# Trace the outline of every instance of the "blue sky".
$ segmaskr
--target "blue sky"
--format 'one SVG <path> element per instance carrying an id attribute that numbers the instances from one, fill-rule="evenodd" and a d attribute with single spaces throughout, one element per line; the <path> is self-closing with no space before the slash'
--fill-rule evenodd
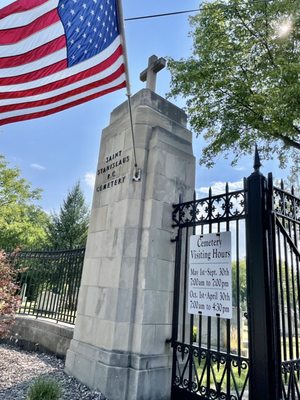
<path id="1" fill-rule="evenodd" d="M 101 132 L 108 124 L 111 111 L 126 99 L 125 90 L 120 90 L 90 102 L 48 117 L 6 125 L 0 128 L 0 151 L 12 165 L 20 168 L 24 177 L 31 182 L 34 188 L 38 187 L 43 190 L 41 205 L 46 211 L 56 210 L 76 181 L 80 180 L 88 202 L 91 203 L 92 193 L 91 179 L 96 169 Z M 147 65 L 148 57 L 154 54 L 158 56 L 170 56 L 177 59 L 191 55 L 192 42 L 188 35 L 189 29 L 188 14 L 179 15 L 138 21 L 129 21 L 125 23 L 127 47 L 132 94 L 138 91 L 145 86 L 139 79 L 139 74 Z M 209 170 L 197 164 L 197 178 L 196 187 L 203 192 L 208 186 L 212 185 L 218 190 L 227 181 L 231 182 L 232 189 L 237 186 L 237 182 L 252 172 L 252 158 L 245 158 L 234 168 L 230 166 L 230 162 L 220 156 L 214 168 Z M 151 2 L 143 0 L 123 0 L 124 18 L 129 17 L 198 8 L 199 4 L 198 0 L 181 1 L 177 0 L 163 0 L 159 2 Z M 159 73 L 157 81 L 157 93 L 164 97 L 169 90 L 170 76 L 166 69 Z M 263 172 L 267 173 L 272 170 L 275 176 L 285 176 L 286 172 L 278 172 L 276 165 L 269 162 L 264 165 Z M 199 158 L 202 143 L 200 139 L 194 139 L 194 155 Z M 179 99 L 174 102 L 179 106 L 184 106 L 184 101 Z M 5 5 L 6 0 L 2 0 L 1 5 Z"/>

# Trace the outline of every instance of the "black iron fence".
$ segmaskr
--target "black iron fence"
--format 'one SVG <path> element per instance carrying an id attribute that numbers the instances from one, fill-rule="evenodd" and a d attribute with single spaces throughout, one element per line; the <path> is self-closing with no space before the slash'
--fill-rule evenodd
<path id="1" fill-rule="evenodd" d="M 17 282 L 20 288 L 21 306 L 18 313 L 41 317 L 71 324 L 75 323 L 76 313 L 85 249 L 83 249 L 68 250 L 62 251 L 20 251 L 14 257 L 14 261 L 17 272 Z"/>
<path id="2" fill-rule="evenodd" d="M 213 195 L 210 191 L 208 197 L 185 202 L 180 201 L 174 207 L 173 218 L 174 226 L 177 230 L 172 341 L 173 351 L 172 400 L 207 400 L 211 399 L 246 400 L 300 400 L 300 255 L 299 251 L 300 237 L 300 200 L 293 192 L 289 193 L 283 187 L 279 188 L 273 187 L 272 175 L 266 178 L 261 174 L 258 153 L 256 152 L 254 171 L 244 182 L 243 190 L 230 192 L 227 185 L 223 194 Z M 197 314 L 188 313 L 191 296 L 189 292 L 190 271 L 191 235 L 218 234 L 227 231 L 231 231 L 231 241 L 232 319 L 223 319 L 217 311 L 214 316 L 209 316 L 199 310 Z M 207 256 L 199 252 L 199 258 Z M 209 273 L 208 269 L 204 269 L 204 275 Z M 197 284 L 205 285 L 204 280 Z"/>
<path id="3" fill-rule="evenodd" d="M 176 239 L 176 256 L 172 344 L 174 349 L 173 356 L 172 400 L 207 399 L 222 399 L 239 400 L 248 398 L 249 369 L 248 352 L 248 332 L 247 311 L 245 241 L 245 190 L 230 191 L 227 184 L 225 192 L 219 195 L 213 195 L 210 190 L 208 197 L 177 204 L 174 208 L 173 216 L 174 226 L 178 228 L 178 235 Z M 188 270 L 190 246 L 189 236 L 223 232 L 232 231 L 232 276 L 233 312 L 232 319 L 224 319 L 219 316 L 213 316 L 187 314 L 188 280 Z"/>
<path id="4" fill-rule="evenodd" d="M 282 184 L 280 188 L 273 187 L 274 230 L 276 270 L 277 280 L 279 331 L 282 366 L 282 400 L 296 399 L 300 399 L 300 294 L 300 255 L 299 251 L 300 239 L 300 199 L 296 197 L 293 190 L 291 193 L 287 192 Z"/>

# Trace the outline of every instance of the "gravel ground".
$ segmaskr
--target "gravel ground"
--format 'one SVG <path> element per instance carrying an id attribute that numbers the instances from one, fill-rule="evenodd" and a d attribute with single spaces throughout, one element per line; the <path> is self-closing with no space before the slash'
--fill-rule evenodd
<path id="1" fill-rule="evenodd" d="M 74 378 L 66 374 L 63 370 L 64 366 L 64 362 L 56 357 L 40 353 L 27 352 L 10 346 L 1 344 L 0 347 L 0 400 L 25 400 L 28 389 L 37 377 L 47 377 L 52 378 L 59 382 L 63 391 L 62 399 L 67 400 L 105 400 L 106 398 L 98 392 L 89 390 L 86 386 L 81 384 Z"/>

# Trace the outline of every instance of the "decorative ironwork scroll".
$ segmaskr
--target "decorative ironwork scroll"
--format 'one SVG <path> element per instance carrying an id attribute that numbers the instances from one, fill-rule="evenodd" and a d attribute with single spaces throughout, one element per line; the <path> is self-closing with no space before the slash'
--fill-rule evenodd
<path id="1" fill-rule="evenodd" d="M 235 220 L 245 215 L 245 191 L 243 190 L 232 192 L 227 192 L 223 194 L 211 196 L 201 199 L 174 205 L 172 218 L 174 223 L 173 227 L 185 227 L 192 223 L 196 225 L 233 220 Z"/>
<path id="2" fill-rule="evenodd" d="M 278 215 L 289 219 L 296 222 L 300 222 L 300 199 L 296 197 L 296 196 L 274 186 L 273 191 L 273 200 L 274 212 Z"/>
<path id="3" fill-rule="evenodd" d="M 220 399 L 241 400 L 248 397 L 248 393 L 247 389 L 249 377 L 249 366 L 248 359 L 231 354 L 200 348 L 194 345 L 189 345 L 178 342 L 174 344 L 174 349 L 176 353 L 176 372 L 173 376 L 173 386 L 179 390 L 183 389 L 192 394 L 203 396 L 207 399 Z"/>

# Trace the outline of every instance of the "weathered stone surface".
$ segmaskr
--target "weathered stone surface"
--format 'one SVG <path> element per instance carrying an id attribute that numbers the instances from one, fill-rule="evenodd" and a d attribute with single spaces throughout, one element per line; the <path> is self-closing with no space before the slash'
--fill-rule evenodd
<path id="1" fill-rule="evenodd" d="M 102 131 L 101 143 L 89 233 L 74 337 L 68 353 L 66 370 L 88 385 L 101 391 L 111 400 L 167 400 L 170 394 L 171 348 L 166 342 L 171 336 L 175 244 L 170 242 L 172 234 L 172 204 L 178 202 L 179 193 L 191 198 L 194 190 L 195 162 L 192 152 L 192 136 L 186 127 L 186 116 L 183 111 L 154 93 L 147 89 L 139 92 L 132 99 L 137 161 L 138 167 L 142 169 L 142 180 L 138 182 L 133 181 L 134 161 L 127 103 L 123 104 L 112 112 L 110 125 Z"/>
<path id="2" fill-rule="evenodd" d="M 13 343 L 17 343 L 22 347 L 29 350 L 36 349 L 46 352 L 52 353 L 60 357 L 64 358 L 70 345 L 70 342 L 73 336 L 73 327 L 65 324 L 52 322 L 48 320 L 39 319 L 25 315 L 27 316 L 17 316 L 11 332 L 11 339 Z"/>
<path id="3" fill-rule="evenodd" d="M 141 108 L 144 106 L 148 107 L 154 111 L 152 112 L 157 112 L 163 116 L 165 116 L 170 123 L 174 122 L 182 126 L 182 127 L 186 127 L 187 121 L 187 117 L 184 111 L 173 104 L 165 100 L 165 99 L 149 90 L 145 89 L 147 90 L 142 90 L 132 97 L 132 107 L 135 112 L 137 107 Z M 110 123 L 112 124 L 117 121 L 128 119 L 128 103 L 124 102 L 119 106 L 115 108 L 111 115 Z M 153 119 L 151 122 L 153 123 Z"/>

